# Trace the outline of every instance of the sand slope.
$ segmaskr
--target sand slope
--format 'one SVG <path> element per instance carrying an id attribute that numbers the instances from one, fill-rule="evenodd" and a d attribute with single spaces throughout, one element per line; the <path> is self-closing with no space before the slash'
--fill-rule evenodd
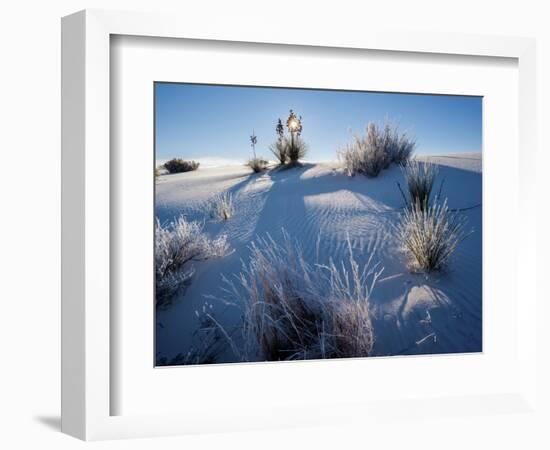
<path id="1" fill-rule="evenodd" d="M 459 247 L 446 271 L 428 276 L 409 272 L 406 255 L 395 236 L 395 228 L 403 202 L 397 183 L 404 184 L 403 176 L 397 166 L 385 171 L 375 180 L 363 176 L 349 177 L 334 163 L 307 164 L 299 168 L 254 174 L 242 166 L 201 169 L 195 172 L 159 177 L 156 188 L 156 214 L 163 223 L 183 213 L 190 219 L 205 221 L 205 229 L 210 235 L 227 234 L 235 253 L 225 258 L 196 264 L 197 272 L 192 283 L 170 308 L 157 313 L 157 351 L 168 358 L 187 351 L 198 323 L 194 310 L 202 308 L 207 296 L 221 297 L 221 275 L 228 277 L 240 271 L 241 261 L 248 258 L 248 245 L 255 236 L 269 233 L 275 238 L 280 237 L 282 228 L 299 240 L 307 258 L 313 258 L 318 235 L 321 240 L 321 260 L 331 257 L 336 261 L 347 257 L 346 236 L 350 236 L 356 260 L 366 262 L 372 252 L 385 271 L 373 294 L 372 303 L 376 339 L 374 355 L 395 355 L 481 351 L 482 289 L 482 256 L 481 252 L 482 218 L 481 210 L 482 194 L 481 154 L 462 154 L 430 157 L 440 167 L 436 190 L 443 181 L 442 194 L 447 197 L 451 208 L 462 209 L 468 220 L 468 227 L 474 232 Z M 236 215 L 227 222 L 217 222 L 208 217 L 208 200 L 225 189 L 234 195 Z M 207 300 L 221 323 L 229 330 L 239 330 L 239 310 L 220 301 Z"/>

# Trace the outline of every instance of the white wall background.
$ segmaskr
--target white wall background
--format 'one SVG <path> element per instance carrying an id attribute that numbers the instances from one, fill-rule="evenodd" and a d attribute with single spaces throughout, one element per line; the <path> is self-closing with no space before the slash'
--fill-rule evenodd
<path id="1" fill-rule="evenodd" d="M 81 449 L 85 444 L 59 433 L 60 281 L 60 17 L 83 8 L 127 9 L 144 11 L 175 10 L 196 16 L 207 27 L 213 27 L 218 20 L 229 20 L 241 27 L 253 22 L 258 26 L 265 21 L 279 21 L 282 27 L 305 26 L 309 23 L 326 24 L 327 34 L 347 27 L 386 26 L 391 29 L 462 32 L 536 37 L 538 41 L 539 217 L 539 230 L 550 229 L 548 210 L 550 193 L 544 168 L 549 166 L 550 140 L 544 134 L 550 125 L 550 15 L 547 2 L 530 0 L 463 0 L 454 2 L 411 0 L 304 2 L 283 0 L 270 2 L 239 0 L 228 1 L 144 0 L 54 0 L 50 1 L 13 0 L 4 2 L 0 8 L 0 198 L 2 203 L 0 225 L 0 447 L 7 449 L 30 448 Z M 94 448 L 148 448 L 159 446 L 174 448 L 298 448 L 302 446 L 322 448 L 391 448 L 396 447 L 462 449 L 468 446 L 498 448 L 548 448 L 550 439 L 547 432 L 550 416 L 497 416 L 421 422 L 412 418 L 400 427 L 354 428 L 307 429 L 237 434 L 94 443 Z M 547 344 L 539 346 L 542 392 L 548 406 L 549 355 Z M 548 237 L 539 232 L 539 273 L 541 290 L 550 270 L 542 255 L 549 250 Z M 549 332 L 543 327 L 549 308 L 543 303 L 537 314 L 541 341 L 549 344 Z"/>

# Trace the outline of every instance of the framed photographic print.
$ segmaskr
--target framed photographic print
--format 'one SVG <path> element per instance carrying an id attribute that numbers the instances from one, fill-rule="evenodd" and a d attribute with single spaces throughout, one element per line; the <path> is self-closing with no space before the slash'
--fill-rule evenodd
<path id="1" fill-rule="evenodd" d="M 417 354 L 482 352 L 482 97 L 468 96 L 211 85 L 163 82 L 155 84 L 155 233 L 156 365 L 175 365 L 320 359 Z"/>
<path id="2" fill-rule="evenodd" d="M 426 414 L 427 401 L 439 415 L 493 414 L 505 405 L 516 413 L 528 410 L 535 394 L 534 320 L 534 273 L 517 262 L 534 252 L 533 219 L 526 193 L 533 189 L 528 173 L 534 165 L 534 44 L 530 39 L 374 32 L 328 36 L 321 30 L 286 34 L 268 27 L 261 33 L 228 27 L 207 33 L 190 19 L 134 13 L 87 11 L 63 18 L 63 431 L 86 440 L 330 423 L 336 420 L 392 419 L 401 414 Z"/>

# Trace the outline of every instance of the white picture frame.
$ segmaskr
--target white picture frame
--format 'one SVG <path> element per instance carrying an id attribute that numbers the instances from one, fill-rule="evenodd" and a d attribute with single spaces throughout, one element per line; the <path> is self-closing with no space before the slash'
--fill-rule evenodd
<path id="1" fill-rule="evenodd" d="M 519 179 L 517 187 L 518 209 L 520 216 L 516 261 L 535 261 L 535 220 L 533 203 L 535 156 L 535 44 L 532 39 L 427 33 L 423 34 L 376 31 L 353 32 L 331 36 L 315 28 L 288 30 L 268 26 L 234 29 L 230 24 L 208 31 L 194 18 L 168 15 L 87 10 L 63 18 L 62 25 L 62 361 L 62 431 L 85 440 L 149 436 L 320 423 L 349 418 L 373 417 L 380 413 L 390 417 L 396 399 L 368 404 L 364 402 L 335 404 L 305 404 L 300 407 L 282 402 L 271 410 L 237 411 L 229 421 L 220 414 L 197 414 L 192 411 L 170 414 L 150 414 L 112 415 L 111 397 L 116 388 L 111 379 L 111 337 L 114 333 L 110 305 L 111 288 L 111 197 L 110 186 L 117 174 L 110 170 L 110 62 L 111 35 L 173 38 L 244 43 L 279 44 L 342 49 L 362 49 L 419 54 L 438 54 L 509 58 L 517 60 L 519 83 L 518 110 Z M 518 305 L 517 327 L 518 377 L 511 391 L 488 395 L 479 394 L 460 397 L 437 397 L 423 400 L 437 406 L 440 414 L 471 414 L 499 412 L 503 405 L 519 413 L 536 407 L 536 316 L 529 314 L 536 309 L 535 271 L 518 264 L 516 283 L 522 286 L 522 298 Z M 399 407 L 414 415 L 422 409 L 422 401 L 409 399 Z M 302 366 L 292 370 L 313 370 Z"/>

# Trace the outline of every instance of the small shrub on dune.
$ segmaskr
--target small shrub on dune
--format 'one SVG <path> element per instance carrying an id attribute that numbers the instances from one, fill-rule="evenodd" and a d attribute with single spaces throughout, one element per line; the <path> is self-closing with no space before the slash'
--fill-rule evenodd
<path id="1" fill-rule="evenodd" d="M 269 162 L 261 158 L 252 158 L 247 161 L 247 166 L 251 168 L 252 169 L 254 173 L 259 173 L 264 171 L 267 169 Z"/>
<path id="2" fill-rule="evenodd" d="M 436 202 L 430 206 L 426 203 L 422 206 L 418 200 L 409 207 L 405 209 L 401 216 L 398 228 L 401 241 L 412 257 L 414 266 L 422 271 L 430 272 L 442 269 L 447 263 L 461 241 L 469 235 L 465 230 L 466 221 L 465 217 L 450 211 L 446 200 L 441 204 Z"/>
<path id="3" fill-rule="evenodd" d="M 235 280 L 225 280 L 228 285 L 227 291 L 234 297 L 236 304 L 244 305 L 243 335 L 245 343 L 245 361 L 255 359 L 272 361 L 283 360 L 361 357 L 371 355 L 374 337 L 369 306 L 369 300 L 377 280 L 382 271 L 369 262 L 361 268 L 354 259 L 348 239 L 349 260 L 338 267 L 331 259 L 327 265 L 311 264 L 306 262 L 297 243 L 284 232 L 282 243 L 275 242 L 269 235 L 264 239 L 259 237 L 251 246 L 251 257 Z"/>
<path id="4" fill-rule="evenodd" d="M 165 304 L 182 286 L 190 282 L 194 272 L 192 264 L 194 262 L 216 257 L 222 257 L 230 253 L 226 235 L 211 240 L 203 231 L 202 226 L 199 222 L 188 222 L 183 215 L 164 228 L 157 219 L 155 230 L 155 267 L 156 301 L 157 305 Z"/>
<path id="5" fill-rule="evenodd" d="M 418 204 L 422 208 L 429 205 L 431 194 L 435 179 L 438 173 L 438 167 L 429 161 L 421 162 L 416 159 L 412 159 L 406 166 L 402 166 L 402 171 L 406 181 L 411 205 Z"/>
<path id="6" fill-rule="evenodd" d="M 232 194 L 228 192 L 224 192 L 214 197 L 211 203 L 211 216 L 214 218 L 225 221 L 230 219 L 234 215 L 235 211 Z"/>
<path id="7" fill-rule="evenodd" d="M 165 169 L 171 174 L 175 173 L 179 173 L 197 170 L 200 164 L 195 161 L 188 161 L 181 159 L 174 158 L 174 159 L 167 161 L 164 165 Z"/>

